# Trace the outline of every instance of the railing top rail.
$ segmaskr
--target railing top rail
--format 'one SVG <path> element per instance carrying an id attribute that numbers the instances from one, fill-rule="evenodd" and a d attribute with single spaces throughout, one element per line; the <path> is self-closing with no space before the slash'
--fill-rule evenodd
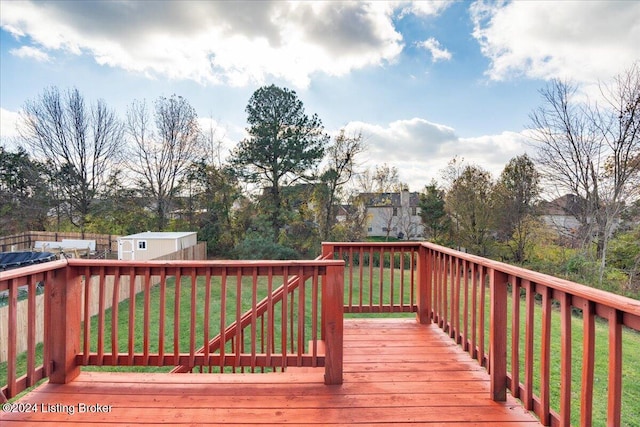
<path id="1" fill-rule="evenodd" d="M 324 260 L 320 259 L 312 260 L 206 260 L 158 260 L 136 261 L 108 260 L 76 259 L 67 259 L 68 266 L 87 267 L 85 266 L 96 267 L 102 266 L 111 267 L 205 267 L 212 267 L 243 268 L 250 267 L 315 267 L 340 266 L 344 265 L 344 260 Z"/>
<path id="2" fill-rule="evenodd" d="M 395 241 L 393 242 L 323 242 L 322 245 L 338 246 L 343 247 L 377 247 L 375 246 L 384 247 L 418 247 L 424 242 L 418 241 Z"/>
<path id="3" fill-rule="evenodd" d="M 68 264 L 68 260 L 64 259 L 60 260 L 37 264 L 0 272 L 0 281 L 9 280 L 22 277 L 45 272 L 53 270 L 65 268 Z"/>
<path id="4" fill-rule="evenodd" d="M 539 284 L 543 285 L 570 295 L 578 297 L 640 317 L 640 301 L 594 288 L 564 279 L 559 278 L 501 262 L 462 252 L 449 248 L 428 242 L 425 242 L 421 244 L 427 248 L 484 266 L 511 275 Z"/>

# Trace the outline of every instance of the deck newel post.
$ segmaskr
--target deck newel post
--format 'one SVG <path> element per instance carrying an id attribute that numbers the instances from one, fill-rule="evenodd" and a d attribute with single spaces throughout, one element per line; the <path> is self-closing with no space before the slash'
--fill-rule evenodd
<path id="1" fill-rule="evenodd" d="M 330 260 L 334 259 L 334 255 L 335 249 L 333 244 L 322 242 L 322 255 L 323 259 L 330 259 Z M 326 338 L 325 324 L 323 320 L 321 323 L 321 332 L 320 330 L 321 335 L 320 339 L 324 341 Z M 321 319 L 324 319 L 326 316 L 326 305 L 322 303 L 321 308 Z"/>
<path id="2" fill-rule="evenodd" d="M 80 351 L 80 336 L 82 295 L 81 276 L 78 270 L 67 265 L 66 269 L 55 272 L 51 283 L 49 320 L 51 335 L 49 342 L 52 370 L 49 376 L 50 383 L 63 384 L 70 382 L 80 373 L 80 367 L 76 364 L 75 357 Z"/>
<path id="3" fill-rule="evenodd" d="M 432 275 L 431 264 L 428 254 L 428 248 L 423 245 L 420 245 L 418 251 L 418 273 L 417 300 L 417 321 L 421 324 L 429 324 L 431 321 L 430 317 L 431 309 L 431 303 L 430 299 L 432 288 Z"/>
<path id="4" fill-rule="evenodd" d="M 341 265 L 337 265 L 327 266 L 326 279 L 322 287 L 322 305 L 323 309 L 322 322 L 322 327 L 325 332 L 324 338 L 325 344 L 325 385 L 335 385 L 343 383 L 343 321 L 344 277 L 344 261 Z"/>
<path id="5" fill-rule="evenodd" d="M 489 272 L 490 274 L 490 341 L 489 358 L 490 378 L 491 398 L 495 401 L 506 401 L 507 377 L 507 290 L 508 275 L 504 273 L 491 268 Z"/>

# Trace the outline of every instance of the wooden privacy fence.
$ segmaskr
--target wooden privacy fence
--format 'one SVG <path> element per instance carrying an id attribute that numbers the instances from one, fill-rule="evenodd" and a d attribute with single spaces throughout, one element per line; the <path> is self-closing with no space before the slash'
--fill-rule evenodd
<path id="1" fill-rule="evenodd" d="M 96 250 L 99 252 L 117 252 L 118 248 L 118 235 L 98 234 L 92 233 L 70 232 L 29 231 L 24 233 L 7 236 L 0 236 L 0 252 L 6 252 L 16 250 L 31 250 L 34 248 L 36 241 L 60 241 L 63 239 L 96 240 Z"/>
<path id="2" fill-rule="evenodd" d="M 346 260 L 345 283 L 345 312 L 396 312 L 415 311 L 421 323 L 435 323 L 482 365 L 488 368 L 491 379 L 491 398 L 503 402 L 508 390 L 539 417 L 543 425 L 570 425 L 572 411 L 579 411 L 580 425 L 589 426 L 593 423 L 595 354 L 596 344 L 609 353 L 606 374 L 607 426 L 626 425 L 622 415 L 623 350 L 632 355 L 638 348 L 622 348 L 623 327 L 640 332 L 640 301 L 634 300 L 547 275 L 428 243 L 414 242 L 386 243 L 332 243 L 323 244 L 324 252 L 333 252 L 336 258 Z M 595 329 L 596 318 L 608 327 L 608 342 L 597 344 Z M 550 396 L 553 388 L 559 389 L 559 407 L 552 408 Z M 559 383 L 552 382 L 552 364 L 559 359 Z M 572 337 L 583 335 L 578 353 L 572 349 Z M 637 399 L 627 411 L 635 416 L 639 413 Z M 572 407 L 572 393 L 580 395 L 579 404 Z M 560 355 L 552 354 L 552 345 L 559 345 Z M 579 369 L 572 368 L 572 359 L 578 359 Z M 572 386 L 572 380 L 579 383 L 579 391 Z M 552 342 L 552 337 L 559 337 L 560 343 Z M 559 330 L 560 334 L 552 335 L 552 330 Z"/>

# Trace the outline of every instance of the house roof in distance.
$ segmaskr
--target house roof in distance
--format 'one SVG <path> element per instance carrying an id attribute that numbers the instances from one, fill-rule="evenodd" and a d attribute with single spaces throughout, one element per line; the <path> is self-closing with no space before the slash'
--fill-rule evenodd
<path id="1" fill-rule="evenodd" d="M 362 198 L 368 207 L 399 207 L 402 205 L 401 200 L 401 192 L 378 192 L 376 193 L 361 193 L 356 197 Z M 404 192 L 409 198 L 409 207 L 417 207 L 419 203 L 419 192 L 410 192 Z"/>

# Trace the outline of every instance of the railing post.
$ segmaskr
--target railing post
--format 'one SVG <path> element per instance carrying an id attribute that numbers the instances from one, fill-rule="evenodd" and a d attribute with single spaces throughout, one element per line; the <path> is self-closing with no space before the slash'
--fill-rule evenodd
<path id="1" fill-rule="evenodd" d="M 343 326 L 344 272 L 344 265 L 338 265 L 328 266 L 326 276 L 322 288 L 322 305 L 323 309 L 322 322 L 322 327 L 324 331 L 325 351 L 325 384 L 330 385 L 343 384 Z"/>
<path id="2" fill-rule="evenodd" d="M 323 258 L 327 259 L 327 257 L 329 257 L 328 259 L 333 259 L 333 255 L 335 251 L 334 249 L 334 245 L 329 243 L 324 243 L 323 241 L 322 246 L 322 254 Z"/>
<path id="3" fill-rule="evenodd" d="M 322 242 L 322 258 L 332 260 L 334 259 L 334 254 L 335 250 L 333 244 L 326 243 Z M 321 340 L 326 340 L 326 335 L 325 324 L 326 323 L 322 322 L 321 327 Z M 326 319 L 326 305 L 322 303 L 321 308 L 321 319 Z"/>
<path id="4" fill-rule="evenodd" d="M 490 339 L 489 360 L 490 378 L 491 398 L 495 401 L 506 401 L 507 375 L 507 286 L 508 278 L 507 274 L 491 268 L 489 272 L 490 274 Z"/>
<path id="5" fill-rule="evenodd" d="M 432 268 L 428 250 L 424 245 L 420 245 L 418 251 L 418 282 L 416 299 L 417 297 L 417 321 L 421 324 L 429 324 L 431 321 L 431 303 L 432 281 Z"/>
<path id="6" fill-rule="evenodd" d="M 75 357 L 80 351 L 81 299 L 82 290 L 81 277 L 77 269 L 68 266 L 63 270 L 55 271 L 51 284 L 50 299 L 49 320 L 51 335 L 49 342 L 52 367 L 49 382 L 59 384 L 65 384 L 74 379 L 80 373 L 80 368 L 75 362 Z"/>

